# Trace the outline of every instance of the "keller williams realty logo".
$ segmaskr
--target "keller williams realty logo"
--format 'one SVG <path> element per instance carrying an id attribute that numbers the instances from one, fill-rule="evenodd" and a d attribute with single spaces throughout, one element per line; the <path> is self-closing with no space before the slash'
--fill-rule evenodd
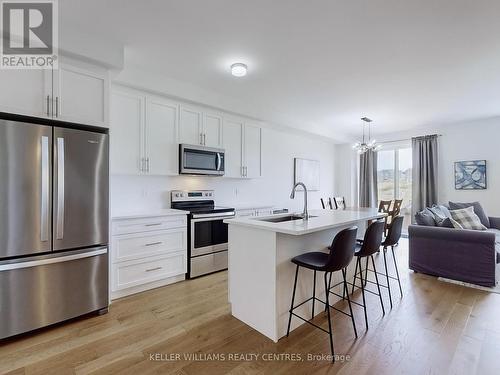
<path id="1" fill-rule="evenodd" d="M 57 0 L 33 0 L 29 2 L 12 0 L 3 0 L 1 4 L 1 23 L 2 39 L 0 58 L 0 68 L 5 69 L 48 69 L 57 68 L 58 31 L 57 4 Z"/>

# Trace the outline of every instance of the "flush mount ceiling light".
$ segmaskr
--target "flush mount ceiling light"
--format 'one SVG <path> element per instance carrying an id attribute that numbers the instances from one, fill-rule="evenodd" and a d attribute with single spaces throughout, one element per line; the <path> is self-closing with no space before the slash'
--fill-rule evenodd
<path id="1" fill-rule="evenodd" d="M 381 147 L 381 145 L 377 144 L 375 140 L 371 140 L 371 124 L 372 120 L 366 117 L 360 118 L 363 122 L 363 135 L 362 140 L 361 142 L 357 142 L 353 147 L 359 154 L 362 154 L 370 150 L 374 151 L 378 151 Z M 367 123 L 368 129 L 368 141 L 365 141 L 365 127 Z"/>
<path id="2" fill-rule="evenodd" d="M 240 63 L 235 63 L 231 65 L 231 74 L 236 77 L 242 77 L 246 75 L 247 73 L 248 68 L 246 64 Z"/>

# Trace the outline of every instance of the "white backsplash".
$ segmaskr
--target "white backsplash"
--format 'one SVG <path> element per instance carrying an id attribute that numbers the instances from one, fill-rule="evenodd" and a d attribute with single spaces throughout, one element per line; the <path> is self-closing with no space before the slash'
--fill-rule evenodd
<path id="1" fill-rule="evenodd" d="M 139 211 L 155 210 L 170 207 L 170 190 L 185 190 L 208 189 L 215 190 L 217 204 L 223 206 L 241 207 L 262 206 L 267 205 L 287 208 L 298 211 L 302 210 L 303 204 L 303 198 L 302 193 L 298 193 L 295 200 L 289 199 L 290 191 L 293 185 L 293 158 L 298 157 L 319 160 L 321 173 L 321 191 L 310 192 L 308 195 L 310 208 L 320 208 L 320 197 L 334 196 L 334 164 L 335 144 L 316 138 L 284 133 L 273 129 L 264 129 L 262 149 L 263 177 L 247 180 L 218 177 L 194 176 L 133 176 L 115 175 L 111 177 L 111 210 L 113 215 Z"/>

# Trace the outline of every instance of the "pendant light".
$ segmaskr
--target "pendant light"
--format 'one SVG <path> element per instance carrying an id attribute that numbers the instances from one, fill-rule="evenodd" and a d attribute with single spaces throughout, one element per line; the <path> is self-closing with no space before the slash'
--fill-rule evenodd
<path id="1" fill-rule="evenodd" d="M 361 142 L 357 142 L 353 147 L 358 153 L 358 154 L 362 154 L 370 150 L 375 151 L 379 150 L 381 147 L 381 145 L 376 143 L 376 140 L 372 140 L 371 137 L 371 122 L 374 121 L 367 117 L 364 117 L 360 119 L 364 122 L 362 123 L 363 127 L 363 135 L 362 140 Z M 366 142 L 365 137 L 365 127 L 368 126 L 368 139 Z"/>

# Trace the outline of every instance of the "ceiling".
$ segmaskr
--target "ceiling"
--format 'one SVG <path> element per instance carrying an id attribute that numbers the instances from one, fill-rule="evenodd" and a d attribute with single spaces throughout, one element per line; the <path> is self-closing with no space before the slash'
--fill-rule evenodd
<path id="1" fill-rule="evenodd" d="M 127 63 L 251 104 L 267 119 L 272 112 L 282 123 L 336 139 L 357 136 L 361 130 L 360 117 L 367 116 L 373 119 L 373 133 L 379 134 L 500 115 L 500 0 L 322 0 L 246 0 L 184 0 L 180 1 L 150 0 L 59 0 L 60 32 L 74 28 L 111 40 L 126 47 Z M 228 71 L 232 62 L 245 62 L 250 69 L 245 78 L 233 78 Z"/>

